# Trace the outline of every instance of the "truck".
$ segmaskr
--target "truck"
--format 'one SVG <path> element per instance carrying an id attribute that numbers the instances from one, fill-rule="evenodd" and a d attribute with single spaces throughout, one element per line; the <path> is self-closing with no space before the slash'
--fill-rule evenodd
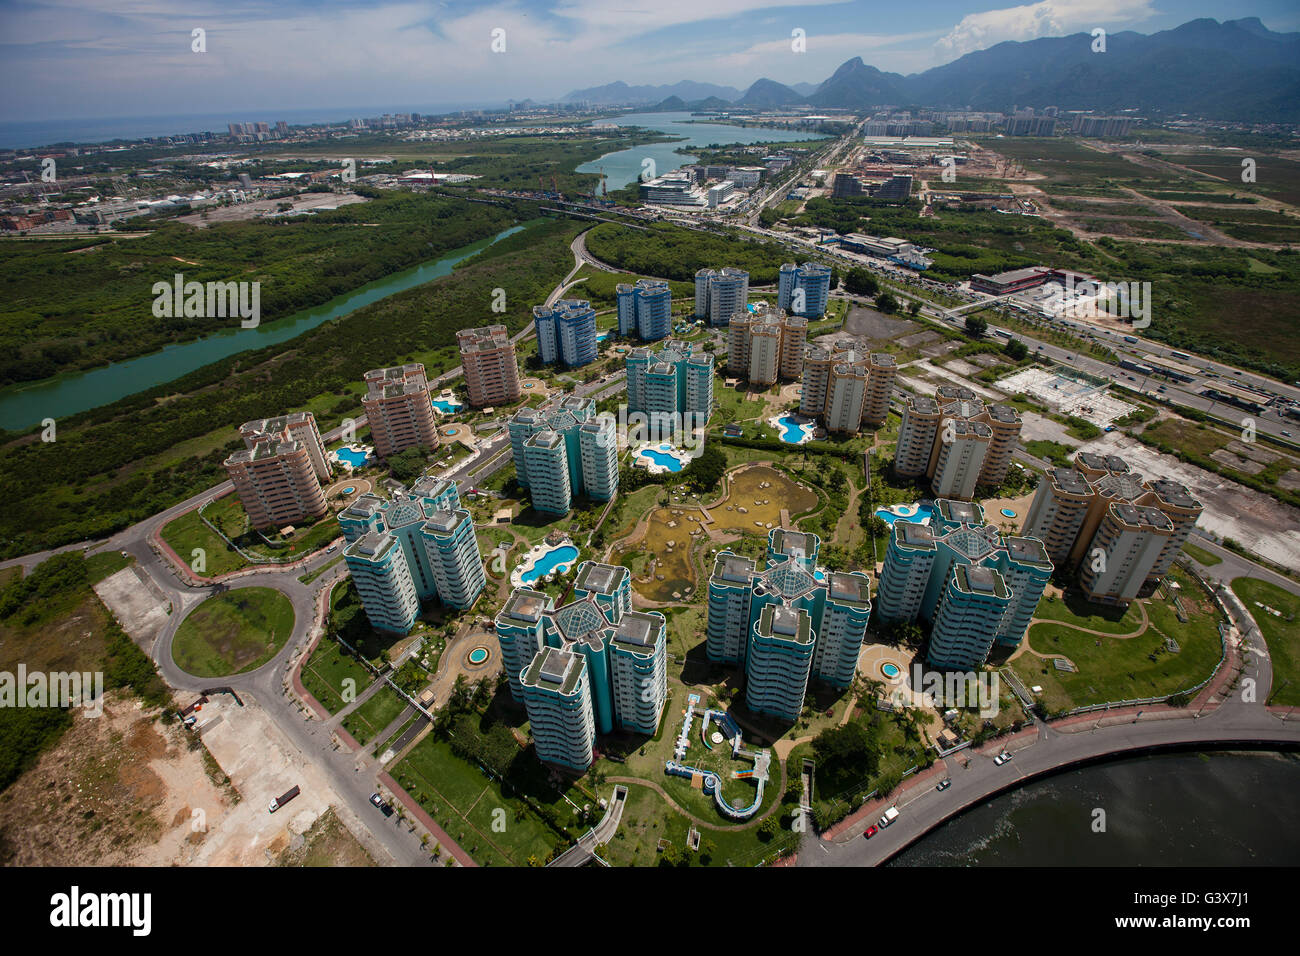
<path id="1" fill-rule="evenodd" d="M 274 813 L 288 802 L 300 794 L 300 787 L 296 785 L 277 798 L 273 799 L 269 805 L 269 812 Z"/>
<path id="2" fill-rule="evenodd" d="M 879 819 L 879 826 L 883 828 L 888 826 L 897 820 L 899 816 L 899 812 L 897 808 L 891 806 L 886 810 L 884 815 Z"/>
<path id="3" fill-rule="evenodd" d="M 1135 344 L 1139 341 L 1137 337 L 1127 335 L 1123 336 L 1123 340 L 1128 343 Z"/>

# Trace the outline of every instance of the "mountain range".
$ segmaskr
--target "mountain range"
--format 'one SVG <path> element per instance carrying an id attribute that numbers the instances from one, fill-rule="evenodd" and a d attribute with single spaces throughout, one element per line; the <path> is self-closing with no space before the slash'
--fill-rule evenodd
<path id="1" fill-rule="evenodd" d="M 885 73 L 853 56 L 821 83 L 787 85 L 761 77 L 745 90 L 686 80 L 669 86 L 630 86 L 621 82 L 571 92 L 563 101 L 587 101 L 599 105 L 651 106 L 665 110 L 810 106 L 817 108 L 925 107 L 1009 112 L 1015 106 L 1110 112 L 1131 110 L 1150 115 L 1188 114 L 1209 119 L 1288 122 L 1300 121 L 1300 33 L 1276 33 L 1254 17 L 1227 21 L 1199 19 L 1150 35 L 1127 31 L 1107 35 L 1105 52 L 1093 52 L 1093 37 L 1087 33 L 997 44 L 918 74 Z"/>

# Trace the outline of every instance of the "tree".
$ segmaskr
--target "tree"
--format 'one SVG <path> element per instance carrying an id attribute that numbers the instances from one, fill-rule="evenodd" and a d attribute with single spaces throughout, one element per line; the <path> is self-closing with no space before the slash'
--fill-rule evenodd
<path id="1" fill-rule="evenodd" d="M 875 308 L 879 311 L 886 314 L 892 314 L 898 310 L 899 304 L 896 298 L 888 292 L 879 295 L 875 301 Z"/>
<path id="2" fill-rule="evenodd" d="M 1003 349 L 1008 356 L 1018 361 L 1027 357 L 1029 350 L 1023 341 L 1016 339 L 1012 339 L 1006 343 Z"/>
<path id="3" fill-rule="evenodd" d="M 981 337 L 985 335 L 988 328 L 988 321 L 982 317 L 975 315 L 968 315 L 965 320 L 965 328 L 968 333 L 976 337 Z"/>
<path id="4" fill-rule="evenodd" d="M 867 268 L 855 267 L 846 271 L 843 280 L 844 289 L 852 294 L 866 296 L 875 296 L 879 290 L 879 284 Z"/>
<path id="5" fill-rule="evenodd" d="M 921 310 L 921 302 L 918 300 L 913 300 L 908 307 L 909 314 L 913 316 L 919 315 Z"/>

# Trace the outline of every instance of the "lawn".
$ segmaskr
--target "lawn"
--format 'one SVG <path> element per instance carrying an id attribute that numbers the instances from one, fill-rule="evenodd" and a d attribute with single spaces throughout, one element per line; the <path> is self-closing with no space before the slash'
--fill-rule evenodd
<path id="1" fill-rule="evenodd" d="M 285 644 L 293 631 L 294 615 L 292 604 L 281 592 L 268 588 L 254 587 L 236 589 L 207 599 L 188 614 L 179 627 L 172 644 L 173 660 L 187 673 L 201 677 L 222 677 L 254 669 L 272 658 Z"/>
<path id="2" fill-rule="evenodd" d="M 1220 563 L 1222 559 L 1206 550 L 1189 543 L 1184 543 L 1182 550 L 1204 567 L 1211 567 Z"/>
<path id="3" fill-rule="evenodd" d="M 203 517 L 197 508 L 178 517 L 164 526 L 161 533 L 164 540 L 197 574 L 215 577 L 253 565 L 203 522 L 204 517 L 246 552 L 268 560 L 291 561 L 315 552 L 340 536 L 337 520 L 331 513 L 313 524 L 303 524 L 288 538 L 281 538 L 275 531 L 268 529 L 265 534 L 275 544 L 268 544 L 262 536 L 248 528 L 247 516 L 237 496 L 230 494 L 217 499 L 203 508 Z M 202 549 L 201 564 L 194 549 Z"/>
<path id="4" fill-rule="evenodd" d="M 393 776 L 452 837 L 482 865 L 528 865 L 529 857 L 543 862 L 563 838 L 536 815 L 523 799 L 503 795 L 501 785 L 455 754 L 448 743 L 428 735 L 392 771 Z M 572 816 L 561 795 L 553 794 L 557 806 L 565 806 L 562 817 Z M 535 760 L 530 752 L 521 759 Z"/>
<path id="5" fill-rule="evenodd" d="M 302 667 L 301 677 L 304 687 L 331 713 L 335 713 L 362 692 L 373 680 L 372 674 L 336 642 L 329 639 L 322 639 Z M 345 700 L 345 681 L 353 682 L 346 687 L 348 700 Z"/>
<path id="6" fill-rule="evenodd" d="M 1042 685 L 1041 701 L 1051 713 L 1106 702 L 1170 695 L 1190 688 L 1209 677 L 1221 658 L 1217 610 L 1198 584 L 1178 569 L 1167 577 L 1181 584 L 1180 596 L 1190 620 L 1180 623 L 1171 604 L 1158 594 L 1146 604 L 1151 626 L 1140 636 L 1131 638 L 1096 636 L 1051 623 L 1033 624 L 1028 635 L 1030 649 L 1041 653 L 1068 657 L 1078 667 L 1078 672 L 1057 671 L 1051 662 L 1023 652 L 1011 665 L 1027 686 Z M 1166 636 L 1176 640 L 1180 649 L 1175 653 L 1164 646 Z"/>
<path id="7" fill-rule="evenodd" d="M 343 727 L 359 743 L 365 745 L 397 718 L 408 705 L 406 700 L 388 686 L 384 686 L 343 719 Z"/>
<path id="8" fill-rule="evenodd" d="M 1266 642 L 1273 671 L 1273 687 L 1267 703 L 1276 706 L 1300 706 L 1300 601 L 1299 597 L 1270 583 L 1253 578 L 1241 577 L 1231 581 L 1231 588 L 1246 606 L 1258 624 Z M 1266 605 L 1281 613 L 1276 616 L 1265 611 L 1258 604 Z"/>
<path id="9" fill-rule="evenodd" d="M 1090 630 L 1102 631 L 1108 634 L 1121 635 L 1132 633 L 1141 626 L 1141 614 L 1135 604 L 1126 609 L 1106 606 L 1089 602 L 1075 589 L 1070 589 L 1060 600 L 1046 596 L 1040 601 L 1034 617 L 1047 621 L 1054 621 Z"/>

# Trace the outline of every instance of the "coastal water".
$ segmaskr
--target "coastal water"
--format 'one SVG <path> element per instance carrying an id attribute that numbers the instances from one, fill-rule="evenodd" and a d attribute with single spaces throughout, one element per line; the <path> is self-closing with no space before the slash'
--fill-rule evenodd
<path id="1" fill-rule="evenodd" d="M 1264 752 L 1162 753 L 1090 766 L 1042 780 L 996 798 L 937 828 L 894 859 L 892 866 L 1300 866 L 1300 754 Z M 1096 809 L 1105 810 L 1105 832 L 1093 832 Z"/>
<path id="2" fill-rule="evenodd" d="M 454 250 L 435 261 L 416 266 L 368 284 L 321 305 L 251 329 L 240 328 L 236 319 L 232 328 L 195 341 L 168 346 L 159 351 L 105 366 L 7 389 L 0 395 L 0 427 L 12 430 L 28 427 L 48 417 L 56 419 L 108 404 L 160 384 L 173 381 L 208 364 L 239 353 L 285 342 L 326 322 L 337 319 L 380 300 L 450 274 L 456 264 L 526 227 L 521 225 Z"/>
<path id="3" fill-rule="evenodd" d="M 675 153 L 678 148 L 698 148 L 718 145 L 805 141 L 825 137 L 811 132 L 736 126 L 718 123 L 687 122 L 693 118 L 689 112 L 629 114 L 611 120 L 618 126 L 637 126 L 686 139 L 639 146 L 606 154 L 591 162 L 580 164 L 574 171 L 584 173 L 605 173 L 607 189 L 618 189 L 638 180 L 642 172 L 644 159 L 653 160 L 655 176 L 696 161 L 697 155 Z"/>

